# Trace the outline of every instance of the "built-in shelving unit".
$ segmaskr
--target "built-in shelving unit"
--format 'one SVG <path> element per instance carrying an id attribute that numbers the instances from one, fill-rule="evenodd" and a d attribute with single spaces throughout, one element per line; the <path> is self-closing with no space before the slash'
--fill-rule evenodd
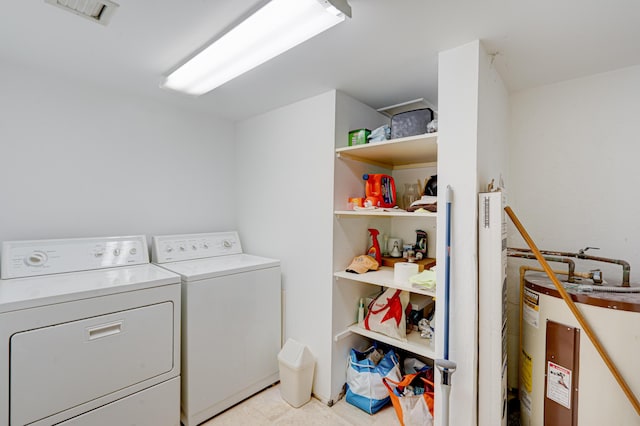
<path id="1" fill-rule="evenodd" d="M 344 160 L 348 170 L 362 170 L 362 163 L 379 166 L 389 170 L 433 168 L 437 165 L 437 133 L 430 133 L 392 140 L 335 149 L 338 160 Z M 394 281 L 394 267 L 382 266 L 379 270 L 358 274 L 347 272 L 343 270 L 333 272 L 337 285 L 343 288 L 337 294 L 342 294 L 344 298 L 337 301 L 337 306 L 356 306 L 357 298 L 372 292 L 365 287 L 375 286 L 398 289 L 435 298 L 435 289 L 414 288 L 409 282 L 401 283 Z M 424 227 L 425 220 L 431 222 L 437 218 L 437 213 L 428 211 L 410 212 L 399 209 L 361 209 L 357 210 L 335 210 L 334 215 L 338 218 L 354 218 L 353 222 L 343 221 L 342 227 L 345 234 L 351 234 L 356 229 L 367 228 L 369 220 L 386 219 L 390 220 L 389 224 L 398 223 L 405 224 L 404 229 L 410 229 L 414 224 L 416 229 Z M 346 323 L 342 330 L 337 330 L 333 341 L 338 342 L 345 338 L 354 334 L 391 345 L 399 349 L 433 360 L 436 356 L 434 344 L 431 340 L 421 338 L 419 333 L 415 331 L 408 334 L 406 340 L 401 340 L 379 333 L 367 330 L 360 324 Z M 352 318 L 350 311 L 343 311 L 339 318 Z M 342 248 L 334 246 L 334 251 Z M 350 243 L 345 240 L 340 244 Z"/>

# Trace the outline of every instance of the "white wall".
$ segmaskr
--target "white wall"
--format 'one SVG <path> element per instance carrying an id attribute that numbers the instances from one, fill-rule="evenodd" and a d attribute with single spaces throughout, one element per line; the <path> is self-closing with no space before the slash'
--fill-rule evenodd
<path id="1" fill-rule="evenodd" d="M 0 207 L 0 240 L 59 238 L 90 236 L 192 232 L 230 229 L 235 227 L 234 202 L 235 195 L 229 178 L 234 168 L 233 124 L 209 117 L 160 105 L 146 100 L 30 70 L 10 67 L 4 64 L 0 70 Z"/>
<path id="2" fill-rule="evenodd" d="M 478 78 L 479 44 L 475 42 L 439 53 L 439 79 L 438 194 L 437 253 L 446 253 L 445 239 L 446 235 L 446 188 L 449 184 L 453 191 L 453 198 L 451 218 L 451 294 L 450 301 L 449 358 L 458 364 L 452 379 L 450 402 L 450 423 L 457 425 L 475 425 L 476 414 L 477 360 L 477 242 L 475 216 L 477 192 L 477 162 Z M 444 295 L 445 265 L 441 262 L 437 269 L 437 299 L 436 320 L 439 330 L 443 331 L 444 319 Z M 436 398 L 435 414 L 436 424 L 442 424 L 442 398 Z M 444 333 L 436 333 L 436 347 L 439 357 L 444 353 Z M 438 374 L 435 379 L 440 387 L 440 379 Z M 455 409 L 462 406 L 465 410 Z"/>
<path id="3" fill-rule="evenodd" d="M 510 115 L 509 94 L 504 82 L 494 66 L 492 57 L 482 48 L 479 58 L 478 119 L 478 147 L 477 156 L 479 192 L 487 191 L 487 185 L 494 179 L 494 187 L 498 187 L 501 177 L 508 189 L 509 185 L 508 164 L 509 153 L 508 148 L 508 136 Z"/>
<path id="4" fill-rule="evenodd" d="M 308 346 L 317 360 L 313 392 L 325 402 L 329 402 L 331 373 L 331 311 L 332 249 L 332 203 L 335 113 L 336 91 L 331 91 L 237 123 L 237 169 L 233 177 L 237 182 L 237 223 L 245 251 L 257 254 L 281 259 L 285 313 L 285 338 L 293 338 Z"/>
<path id="5" fill-rule="evenodd" d="M 639 282 L 640 254 L 640 203 L 637 198 L 639 177 L 637 166 L 640 155 L 640 144 L 638 140 L 638 100 L 640 96 L 640 66 L 636 66 L 514 93 L 510 96 L 511 110 L 509 203 L 540 249 L 568 251 L 575 252 L 587 246 L 595 246 L 601 249 L 588 253 L 598 256 L 625 259 L 631 263 L 631 281 Z M 517 327 L 518 275 L 517 266 L 522 263 L 509 258 L 509 271 L 510 306 L 515 313 L 510 316 L 510 326 Z M 596 264 L 605 270 L 605 279 L 615 282 L 621 280 L 621 267 L 606 267 Z M 516 230 L 510 225 L 509 246 L 526 247 Z M 517 371 L 515 365 L 510 365 L 510 386 L 516 386 L 515 378 Z M 512 352 L 517 353 L 516 336 L 511 339 Z M 578 270 L 587 271 L 590 267 L 578 263 Z"/>
<path id="6" fill-rule="evenodd" d="M 511 201 L 513 209 L 541 248 L 569 251 L 575 251 L 586 246 L 600 247 L 593 255 L 627 259 L 636 268 L 640 267 L 640 220 L 640 203 L 637 198 L 639 178 L 637 169 L 640 147 L 638 140 L 638 101 L 640 94 L 640 66 L 615 71 L 512 94 L 511 162 L 512 188 Z"/>
<path id="7" fill-rule="evenodd" d="M 488 184 L 493 180 L 496 187 L 503 181 L 509 188 L 508 163 L 509 95 L 503 80 L 493 65 L 492 58 L 481 48 L 479 57 L 478 138 L 477 160 L 478 168 L 477 174 L 478 192 L 486 192 Z M 502 306 L 502 291 L 494 291 L 503 287 L 502 280 L 487 282 L 481 274 L 478 284 L 478 317 L 479 321 L 478 362 L 478 426 L 493 426 L 498 424 L 502 414 L 503 403 L 502 382 L 502 348 L 501 323 L 497 326 L 494 321 L 496 317 L 489 312 L 490 306 Z M 478 263 L 484 266 L 500 264 L 502 253 L 498 251 L 480 249 L 478 255 Z M 476 225 L 478 222 L 478 209 L 476 209 Z M 484 301 L 493 301 L 491 304 Z"/>
<path id="8" fill-rule="evenodd" d="M 475 41 L 439 54 L 439 72 L 438 196 L 437 251 L 443 261 L 446 250 L 446 187 L 450 184 L 453 194 L 451 213 L 451 244 L 449 358 L 457 364 L 457 369 L 451 380 L 450 423 L 457 425 L 473 425 L 477 423 L 478 314 L 478 278 L 477 193 L 485 188 L 490 178 L 498 178 L 506 170 L 506 143 L 508 108 L 507 91 L 500 77 L 492 66 L 481 43 Z M 436 320 L 439 330 L 443 331 L 444 314 L 443 310 L 445 274 L 444 262 L 440 262 L 436 272 L 438 276 Z M 437 424 L 442 424 L 442 398 L 437 398 L 435 417 Z M 436 332 L 436 348 L 441 357 L 444 350 L 444 335 Z"/>

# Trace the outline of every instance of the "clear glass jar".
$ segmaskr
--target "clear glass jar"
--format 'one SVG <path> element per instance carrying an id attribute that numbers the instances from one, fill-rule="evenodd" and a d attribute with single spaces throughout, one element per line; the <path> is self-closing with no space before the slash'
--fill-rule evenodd
<path id="1" fill-rule="evenodd" d="M 420 199 L 419 191 L 417 185 L 418 184 L 405 183 L 404 185 L 405 187 L 403 197 L 403 208 L 408 209 L 412 203 Z"/>

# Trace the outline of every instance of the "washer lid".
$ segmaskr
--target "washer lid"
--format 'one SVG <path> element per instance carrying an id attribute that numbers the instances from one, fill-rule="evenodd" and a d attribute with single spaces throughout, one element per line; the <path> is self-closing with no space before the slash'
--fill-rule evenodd
<path id="1" fill-rule="evenodd" d="M 165 263 L 161 265 L 162 267 L 179 274 L 183 277 L 183 281 L 188 282 L 196 281 L 211 278 L 267 268 L 276 267 L 280 265 L 280 261 L 275 259 L 267 258 L 245 254 L 231 255 L 176 262 Z"/>
<path id="2" fill-rule="evenodd" d="M 100 270 L 87 271 L 0 280 L 0 313 L 57 303 L 137 290 L 164 285 L 180 283 L 179 276 L 157 266 L 149 264 L 136 265 L 136 266 L 112 268 Z"/>

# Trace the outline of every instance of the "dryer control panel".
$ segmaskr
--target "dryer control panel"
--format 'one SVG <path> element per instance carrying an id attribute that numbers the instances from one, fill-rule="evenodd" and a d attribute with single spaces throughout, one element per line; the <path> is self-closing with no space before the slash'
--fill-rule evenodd
<path id="1" fill-rule="evenodd" d="M 18 241 L 3 242 L 0 274 L 2 279 L 26 277 L 80 271 L 100 269 L 149 263 L 148 249 L 145 235 L 138 236 L 89 238 Z"/>
<path id="2" fill-rule="evenodd" d="M 229 231 L 227 232 L 155 236 L 152 239 L 152 261 L 155 263 L 162 263 L 189 260 L 228 255 L 235 254 L 242 254 L 242 249 L 237 231 Z"/>

